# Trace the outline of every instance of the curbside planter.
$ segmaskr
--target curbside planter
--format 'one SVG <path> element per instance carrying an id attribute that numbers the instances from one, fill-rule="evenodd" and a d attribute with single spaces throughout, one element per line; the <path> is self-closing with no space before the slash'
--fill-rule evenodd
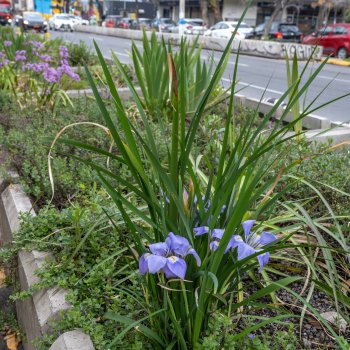
<path id="1" fill-rule="evenodd" d="M 33 340 L 41 337 L 46 333 L 50 333 L 52 322 L 59 319 L 61 313 L 68 309 L 72 306 L 64 299 L 68 292 L 58 287 L 52 287 L 35 292 L 33 296 L 16 302 L 17 315 L 20 326 L 24 330 L 26 338 L 23 342 L 23 346 L 25 350 L 35 350 L 32 344 Z M 20 185 L 10 185 L 1 193 L 0 204 L 0 246 L 11 242 L 20 225 L 19 217 L 21 213 L 28 212 L 35 216 L 30 200 L 21 189 Z M 34 251 L 20 251 L 18 255 L 18 272 L 21 289 L 23 291 L 27 290 L 40 281 L 38 276 L 35 275 L 35 271 L 43 266 L 46 261 L 54 260 L 53 255 L 49 252 Z M 94 348 L 89 336 L 79 331 L 79 336 L 73 337 L 66 335 L 63 339 L 63 344 L 67 343 L 69 345 L 60 348 L 56 347 L 52 349 L 87 350 L 93 350 Z M 79 342 L 68 341 L 69 339 L 78 339 Z"/>

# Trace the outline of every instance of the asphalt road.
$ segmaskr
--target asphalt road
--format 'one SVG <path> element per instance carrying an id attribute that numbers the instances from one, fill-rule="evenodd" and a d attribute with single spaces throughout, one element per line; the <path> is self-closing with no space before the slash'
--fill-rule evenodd
<path id="1" fill-rule="evenodd" d="M 287 90 L 286 73 L 286 65 L 284 60 L 278 60 L 241 55 L 238 64 L 238 88 L 243 90 L 239 92 L 247 97 L 252 97 L 260 99 L 263 95 L 267 98 L 273 97 L 278 98 Z M 343 67 L 327 64 L 320 73 L 307 93 L 305 99 L 306 103 L 310 102 L 329 84 L 327 88 L 315 103 L 315 107 L 346 94 L 350 94 L 350 67 Z M 77 32 L 72 33 L 66 32 L 51 32 L 51 38 L 62 37 L 68 41 L 76 42 L 83 41 L 93 48 L 93 38 L 96 41 L 105 57 L 110 58 L 112 49 L 116 54 L 122 63 L 130 63 L 129 54 L 131 47 L 131 40 L 128 39 Z M 344 98 L 324 107 L 313 114 L 327 118 L 333 121 L 346 122 L 350 122 L 350 95 Z M 227 85 L 230 83 L 234 68 L 235 62 L 235 55 L 231 54 L 228 66 L 223 76 L 222 81 L 223 85 Z M 312 67 L 308 67 L 306 77 L 314 70 L 318 67 L 320 63 L 315 63 Z M 211 52 L 203 50 L 202 59 L 208 58 Z M 214 59 L 218 60 L 221 54 L 220 52 L 214 52 Z M 136 42 L 138 47 L 142 48 L 142 42 Z M 300 71 L 306 63 L 300 62 Z"/>

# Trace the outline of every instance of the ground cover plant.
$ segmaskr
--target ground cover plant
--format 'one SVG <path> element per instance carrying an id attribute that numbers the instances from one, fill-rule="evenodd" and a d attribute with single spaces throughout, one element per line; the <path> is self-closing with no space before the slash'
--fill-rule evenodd
<path id="1" fill-rule="evenodd" d="M 152 53 L 157 57 L 167 57 L 167 61 L 158 60 L 157 70 L 163 76 L 168 67 L 168 105 L 160 104 L 157 109 L 142 88 L 144 100 L 140 98 L 128 76 L 124 73 L 125 80 L 131 91 L 142 122 L 141 129 L 129 119 L 113 83 L 107 66 L 100 51 L 96 48 L 115 106 L 118 128 L 99 95 L 91 75 L 90 81 L 105 124 L 109 129 L 117 148 L 117 153 L 95 150 L 99 154 L 109 157 L 110 161 L 126 165 L 132 177 L 126 179 L 104 167 L 88 162 L 96 171 L 102 183 L 118 208 L 128 228 L 132 243 L 128 244 L 131 254 L 139 264 L 140 273 L 145 276 L 141 287 L 145 298 L 138 311 L 139 317 L 133 318 L 117 312 L 108 312 L 104 317 L 126 326 L 108 346 L 112 348 L 121 342 L 128 332 L 135 327 L 156 346 L 182 349 L 203 347 L 202 335 L 208 328 L 211 315 L 216 312 L 227 314 L 235 325 L 236 330 L 230 341 L 239 341 L 269 323 L 297 317 L 276 294 L 281 289 L 287 290 L 302 306 L 299 315 L 302 324 L 306 313 L 311 313 L 342 349 L 347 347 L 346 339 L 339 335 L 310 303 L 314 288 L 320 289 L 334 299 L 335 307 L 346 319 L 348 306 L 343 276 L 337 270 L 333 253 L 324 236 L 335 240 L 344 259 L 348 257 L 347 239 L 339 224 L 338 219 L 328 207 L 329 217 L 311 218 L 301 202 L 283 201 L 283 197 L 297 180 L 288 173 L 297 163 L 283 164 L 289 148 L 281 147 L 294 138 L 285 136 L 314 107 L 310 105 L 290 124 L 282 126 L 283 119 L 298 101 L 321 69 L 322 64 L 301 87 L 300 79 L 294 78 L 285 94 L 254 129 L 251 118 L 236 133 L 232 93 L 229 99 L 224 129 L 221 137 L 216 141 L 217 155 L 209 160 L 205 154 L 194 154 L 198 127 L 221 74 L 229 49 L 225 51 L 210 80 L 198 96 L 198 101 L 192 109 L 188 93 L 192 88 L 191 72 L 187 72 L 189 48 L 183 40 L 174 60 L 171 49 L 154 41 Z M 288 265 L 298 263 L 305 264 L 310 271 L 309 277 L 279 273 L 267 266 L 270 256 Z M 153 133 L 151 119 L 164 127 L 163 137 L 168 148 L 165 158 L 159 154 L 159 142 Z M 287 96 L 291 97 L 282 117 L 268 132 L 263 132 L 274 112 Z M 287 286 L 297 283 L 308 284 L 312 285 L 304 297 Z M 242 330 L 237 320 L 254 314 L 257 322 Z M 320 252 L 323 270 L 318 268 L 313 257 L 313 243 Z M 252 310 L 273 310 L 270 319 L 258 317 Z M 275 188 L 282 177 L 289 180 L 285 188 L 276 193 Z M 146 52 L 142 61 L 145 68 L 150 61 Z M 135 196 L 139 200 L 136 205 L 127 199 Z M 115 56 L 117 66 L 123 74 L 123 67 Z M 259 286 L 258 290 L 248 288 L 253 282 Z M 274 304 L 261 301 L 269 296 Z M 78 147 L 89 148 L 87 144 L 80 143 Z M 140 210 L 140 205 L 147 206 L 147 211 Z M 278 176 L 269 176 L 274 170 Z M 235 71 L 231 93 L 234 89 Z M 65 140 L 69 145 L 75 142 Z"/>
<path id="2" fill-rule="evenodd" d="M 294 76 L 288 90 L 264 118 L 257 119 L 258 111 L 245 115 L 243 121 L 236 113 L 233 103 L 236 71 L 233 72 L 233 81 L 224 116 L 211 115 L 218 105 L 218 84 L 228 53 L 226 49 L 217 68 L 213 67 L 209 78 L 198 90 L 194 72 L 197 53 L 183 41 L 177 53 L 169 46 L 153 41 L 151 50 L 142 57 L 134 50 L 134 57 L 137 61 L 136 80 L 148 76 L 139 96 L 126 68 L 114 57 L 116 66 L 133 94 L 134 105 L 127 104 L 120 99 L 108 66 L 96 45 L 97 52 L 112 99 L 112 106 L 101 98 L 92 75 L 87 71 L 100 113 L 96 121 L 109 129 L 108 135 L 101 132 L 102 142 L 92 143 L 82 135 L 63 135 L 53 147 L 74 147 L 80 150 L 71 157 L 94 170 L 106 192 L 98 187 L 71 201 L 71 207 L 60 212 L 51 208 L 44 208 L 37 218 L 25 218 L 12 251 L 24 248 L 53 249 L 58 259 L 41 272 L 43 286 L 58 284 L 69 289 L 73 308 L 57 326 L 57 332 L 74 327 L 81 327 L 92 336 L 97 349 L 127 348 L 192 349 L 242 348 L 253 349 L 302 349 L 305 343 L 295 335 L 305 338 L 304 324 L 313 321 L 327 339 L 312 341 L 304 347 L 322 348 L 322 344 L 347 349 L 347 332 L 325 320 L 316 297 L 326 304 L 345 320 L 349 321 L 348 214 L 343 211 L 347 202 L 348 180 L 344 171 L 331 184 L 327 170 L 338 164 L 341 169 L 347 169 L 347 150 L 334 154 L 328 144 L 313 150 L 306 141 L 289 136 L 288 132 L 314 107 L 308 106 L 290 125 L 283 125 L 282 120 L 298 101 L 322 67 L 318 68 L 304 85 Z M 288 96 L 289 101 L 281 121 L 271 124 L 269 119 Z M 148 89 L 155 88 L 160 76 L 166 79 L 165 90 L 151 96 Z M 97 159 L 86 157 L 86 150 L 96 155 Z M 44 339 L 43 348 L 53 339 Z M 53 171 L 55 188 L 58 174 Z M 3 251 L 2 256 L 6 257 L 11 251 Z M 111 147 L 109 135 L 115 141 Z M 334 211 L 330 204 L 338 204 Z M 320 166 L 324 171 L 319 175 Z"/>

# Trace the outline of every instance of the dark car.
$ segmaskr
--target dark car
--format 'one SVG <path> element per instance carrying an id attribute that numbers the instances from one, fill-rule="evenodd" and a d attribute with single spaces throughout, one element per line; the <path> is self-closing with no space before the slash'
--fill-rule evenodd
<path id="1" fill-rule="evenodd" d="M 131 26 L 133 21 L 133 19 L 129 18 L 122 18 L 118 23 L 117 27 L 120 28 L 124 29 L 128 29 L 132 27 Z"/>
<path id="2" fill-rule="evenodd" d="M 323 54 L 328 55 L 335 56 L 341 59 L 344 59 L 350 56 L 350 23 L 338 23 L 336 24 L 332 24 L 322 28 L 318 31 L 311 34 L 307 36 L 303 39 L 303 44 L 319 45 L 323 46 Z"/>
<path id="3" fill-rule="evenodd" d="M 169 18 L 157 18 L 152 21 L 151 26 L 152 28 L 157 30 L 157 31 L 170 33 L 171 32 L 171 28 L 176 26 L 175 22 L 173 21 Z"/>
<path id="4" fill-rule="evenodd" d="M 33 30 L 35 30 L 39 32 L 44 32 L 46 33 L 48 29 L 48 24 L 45 20 L 39 13 L 31 12 L 24 12 L 23 15 L 22 22 L 22 26 L 24 31 Z"/>
<path id="5" fill-rule="evenodd" d="M 151 26 L 152 20 L 147 18 L 139 18 L 136 20 L 132 21 L 131 26 L 130 24 L 130 29 L 143 30 L 143 29 L 147 30 L 151 29 Z"/>
<path id="6" fill-rule="evenodd" d="M 300 42 L 303 37 L 302 33 L 296 25 L 288 23 L 277 22 L 273 22 L 268 35 L 269 40 L 285 41 L 294 42 Z M 246 39 L 262 39 L 267 24 L 266 22 L 259 25 L 250 33 L 246 37 Z"/>

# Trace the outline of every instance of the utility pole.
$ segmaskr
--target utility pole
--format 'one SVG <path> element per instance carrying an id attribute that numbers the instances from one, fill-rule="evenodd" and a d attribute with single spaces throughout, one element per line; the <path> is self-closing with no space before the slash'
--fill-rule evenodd
<path id="1" fill-rule="evenodd" d="M 184 34 L 184 30 L 185 20 L 184 22 L 185 14 L 185 0 L 179 0 L 179 34 L 182 35 Z"/>

